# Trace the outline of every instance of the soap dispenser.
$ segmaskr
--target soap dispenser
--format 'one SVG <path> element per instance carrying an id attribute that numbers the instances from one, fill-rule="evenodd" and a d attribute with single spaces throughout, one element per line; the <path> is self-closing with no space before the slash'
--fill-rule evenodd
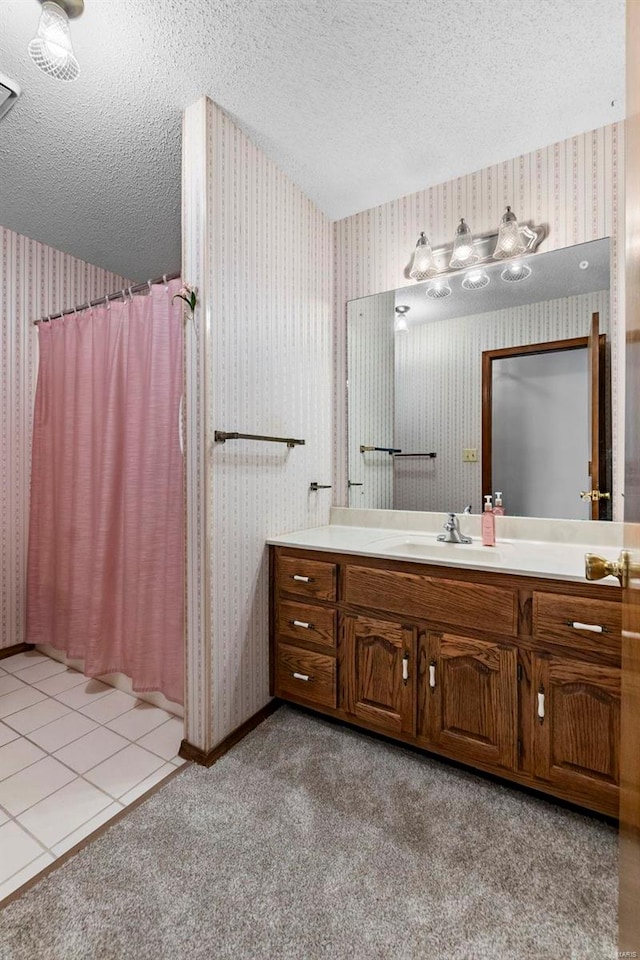
<path id="1" fill-rule="evenodd" d="M 482 532 L 482 542 L 483 546 L 495 546 L 495 518 L 492 506 L 492 498 L 490 494 L 484 497 L 485 501 L 481 524 Z"/>
<path id="2" fill-rule="evenodd" d="M 505 512 L 503 504 L 503 497 L 502 492 L 496 492 L 495 497 L 495 505 L 493 509 L 494 516 L 504 516 Z"/>

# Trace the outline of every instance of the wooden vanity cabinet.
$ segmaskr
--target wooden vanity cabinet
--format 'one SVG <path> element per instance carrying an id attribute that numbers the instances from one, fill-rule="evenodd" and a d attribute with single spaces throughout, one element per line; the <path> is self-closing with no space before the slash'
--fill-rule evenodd
<path id="1" fill-rule="evenodd" d="M 273 695 L 589 808 L 617 817 L 620 672 L 620 591 L 612 587 L 410 563 L 271 546 L 271 691 Z"/>

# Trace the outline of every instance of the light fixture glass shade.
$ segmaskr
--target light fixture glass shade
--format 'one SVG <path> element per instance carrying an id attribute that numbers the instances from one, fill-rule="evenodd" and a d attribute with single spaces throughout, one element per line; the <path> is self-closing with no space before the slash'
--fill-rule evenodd
<path id="1" fill-rule="evenodd" d="M 29 43 L 28 50 L 33 61 L 43 71 L 56 79 L 67 82 L 74 81 L 79 76 L 80 70 L 78 62 L 73 52 L 67 14 L 59 5 L 51 0 L 47 0 L 43 4 L 40 20 L 36 37 Z"/>
<path id="2" fill-rule="evenodd" d="M 490 282 L 490 277 L 488 273 L 480 267 L 479 269 L 471 270 L 467 273 L 466 273 L 460 285 L 466 290 L 472 291 L 481 289 L 487 286 Z"/>
<path id="3" fill-rule="evenodd" d="M 412 267 L 410 273 L 410 277 L 417 281 L 421 281 L 426 280 L 434 276 L 438 271 L 434 258 L 432 249 L 429 241 L 424 232 L 421 232 L 420 236 L 417 242 Z"/>
<path id="4" fill-rule="evenodd" d="M 501 274 L 501 279 L 506 282 L 518 282 L 527 279 L 531 274 L 531 269 L 527 264 L 519 262 L 515 262 L 505 267 Z"/>
<path id="5" fill-rule="evenodd" d="M 511 211 L 511 207 L 507 206 L 500 224 L 497 243 L 493 255 L 494 259 L 504 259 L 522 255 L 526 250 L 525 244 L 523 243 L 518 222 L 515 214 Z"/>
<path id="6" fill-rule="evenodd" d="M 406 316 L 410 308 L 402 305 L 395 308 L 396 317 L 395 322 L 394 329 L 394 333 L 407 332 L 408 328 Z"/>
<path id="7" fill-rule="evenodd" d="M 468 225 L 462 217 L 457 228 L 454 241 L 452 257 L 449 264 L 449 268 L 457 269 L 472 265 L 478 261 L 479 257 L 474 248 L 472 234 Z"/>
<path id="8" fill-rule="evenodd" d="M 437 300 L 443 299 L 451 295 L 452 290 L 447 280 L 443 278 L 443 279 L 434 280 L 427 288 L 425 294 L 428 299 Z"/>

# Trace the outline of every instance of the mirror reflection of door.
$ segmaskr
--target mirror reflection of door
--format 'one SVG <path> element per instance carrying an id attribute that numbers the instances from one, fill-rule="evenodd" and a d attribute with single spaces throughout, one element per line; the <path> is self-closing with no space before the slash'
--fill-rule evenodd
<path id="1" fill-rule="evenodd" d="M 577 338 L 483 352 L 483 494 L 503 491 L 512 515 L 574 519 L 605 519 L 610 516 L 611 504 L 603 484 L 607 464 L 602 455 L 603 440 L 606 435 L 605 336 L 598 336 L 598 316 L 594 313 L 592 337 Z"/>

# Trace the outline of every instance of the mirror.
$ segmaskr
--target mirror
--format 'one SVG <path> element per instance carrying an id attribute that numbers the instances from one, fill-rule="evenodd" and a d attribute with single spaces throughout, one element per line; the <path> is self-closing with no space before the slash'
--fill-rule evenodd
<path id="1" fill-rule="evenodd" d="M 507 514 L 584 519 L 611 519 L 612 478 L 610 368 L 610 240 L 606 239 L 521 258 L 515 263 L 497 263 L 469 270 L 348 303 L 348 505 L 362 508 L 461 512 L 469 503 L 473 513 L 481 512 L 484 495 L 501 490 Z"/>

